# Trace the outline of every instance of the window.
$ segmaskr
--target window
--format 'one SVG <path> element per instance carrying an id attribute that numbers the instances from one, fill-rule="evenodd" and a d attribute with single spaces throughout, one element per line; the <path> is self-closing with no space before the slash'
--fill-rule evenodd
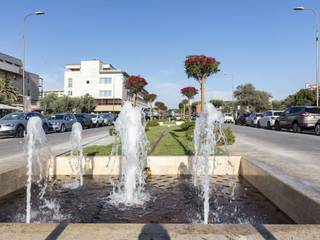
<path id="1" fill-rule="evenodd" d="M 72 78 L 68 78 L 68 88 L 72 88 L 73 86 L 73 79 Z"/>
<path id="2" fill-rule="evenodd" d="M 72 96 L 72 91 L 68 91 L 68 96 Z"/>
<path id="3" fill-rule="evenodd" d="M 100 95 L 99 93 L 100 97 L 111 97 L 112 93 L 112 91 L 108 90 L 100 90 Z"/>
<path id="4" fill-rule="evenodd" d="M 111 84 L 112 82 L 112 78 L 110 77 L 103 77 L 101 78 L 100 79 L 100 84 Z"/>
<path id="5" fill-rule="evenodd" d="M 85 82 L 88 84 L 91 82 L 88 80 Z"/>

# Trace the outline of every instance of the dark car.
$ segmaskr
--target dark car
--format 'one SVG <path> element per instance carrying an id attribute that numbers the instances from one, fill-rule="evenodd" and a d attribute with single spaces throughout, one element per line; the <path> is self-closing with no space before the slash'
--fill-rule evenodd
<path id="1" fill-rule="evenodd" d="M 248 123 L 249 117 L 251 113 L 240 113 L 238 117 L 235 122 L 236 125 L 247 125 Z"/>
<path id="2" fill-rule="evenodd" d="M 280 115 L 276 120 L 275 124 L 275 128 L 276 130 L 280 130 L 283 128 L 288 129 L 292 129 L 294 133 L 295 132 L 298 133 L 305 129 L 314 129 L 317 123 L 320 118 L 320 107 L 310 106 L 295 106 L 289 108 Z"/>
<path id="3" fill-rule="evenodd" d="M 86 114 L 74 114 L 77 120 L 82 126 L 84 128 L 88 128 L 92 127 L 92 125 L 91 118 Z"/>
<path id="4" fill-rule="evenodd" d="M 40 117 L 43 123 L 43 128 L 46 133 L 48 130 L 48 122 L 46 118 L 40 113 L 36 112 L 14 112 L 4 116 L 4 117 L 0 119 L 0 135 L 11 135 L 19 138 L 23 137 L 27 127 L 27 123 L 30 118 L 35 116 Z"/>

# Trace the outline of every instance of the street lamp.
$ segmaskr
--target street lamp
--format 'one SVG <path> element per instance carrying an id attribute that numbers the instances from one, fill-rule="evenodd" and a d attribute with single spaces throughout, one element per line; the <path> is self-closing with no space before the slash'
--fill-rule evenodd
<path id="1" fill-rule="evenodd" d="M 30 13 L 26 15 L 25 16 L 23 20 L 22 38 L 22 71 L 23 69 L 22 75 L 23 93 L 23 110 L 25 113 L 26 109 L 25 92 L 25 57 L 25 29 L 26 21 L 29 17 L 34 16 L 38 16 L 43 15 L 46 13 L 41 11 L 35 11 L 37 12 Z"/>
<path id="2" fill-rule="evenodd" d="M 298 11 L 302 11 L 306 10 L 307 11 L 311 11 L 314 15 L 316 19 L 316 74 L 317 92 L 317 106 L 319 106 L 319 87 L 320 83 L 319 74 L 319 42 L 318 44 L 319 38 L 319 31 L 320 17 L 319 13 L 315 10 L 310 8 L 304 8 L 303 6 L 299 6 L 294 8 L 293 9 L 293 10 Z"/>

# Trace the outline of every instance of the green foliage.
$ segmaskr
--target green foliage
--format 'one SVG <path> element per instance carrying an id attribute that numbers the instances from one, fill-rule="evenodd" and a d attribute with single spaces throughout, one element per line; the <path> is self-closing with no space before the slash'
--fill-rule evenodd
<path id="1" fill-rule="evenodd" d="M 150 121 L 148 121 L 146 125 L 147 128 L 152 127 L 154 127 L 159 126 L 159 122 L 154 120 Z"/>
<path id="2" fill-rule="evenodd" d="M 17 100 L 17 93 L 15 88 L 11 86 L 10 81 L 10 80 L 4 77 L 0 77 L 0 103 L 10 103 Z"/>
<path id="3" fill-rule="evenodd" d="M 212 104 L 217 108 L 219 108 L 223 106 L 224 105 L 224 101 L 219 99 L 214 99 L 210 100 L 211 105 Z"/>
<path id="4" fill-rule="evenodd" d="M 180 129 L 183 131 L 186 131 L 190 128 L 194 128 L 195 124 L 195 122 L 193 121 L 185 121 L 184 123 L 180 125 Z"/>
<path id="5" fill-rule="evenodd" d="M 187 129 L 185 133 L 187 141 L 188 140 L 189 141 L 193 141 L 194 137 L 194 127 L 191 127 Z"/>
<path id="6" fill-rule="evenodd" d="M 314 90 L 304 89 L 300 89 L 294 96 L 294 104 L 297 105 L 316 105 L 316 91 Z"/>
<path id="7" fill-rule="evenodd" d="M 224 128 L 223 131 L 224 132 L 227 143 L 227 145 L 231 145 L 235 143 L 235 136 L 232 131 L 231 128 L 227 127 L 229 128 Z M 218 143 L 218 145 L 225 145 L 225 143 L 224 138 L 221 138 Z"/>
<path id="8" fill-rule="evenodd" d="M 55 94 L 48 94 L 40 99 L 40 104 L 46 114 L 49 114 L 63 112 L 71 112 L 75 110 L 78 112 L 85 113 L 90 113 L 90 112 L 94 111 L 96 105 L 95 102 L 94 98 L 87 94 L 79 98 L 74 97 L 64 96 L 59 97 Z"/>
<path id="9" fill-rule="evenodd" d="M 235 91 L 234 90 L 234 95 L 237 100 L 237 104 L 241 106 L 242 107 L 248 107 L 250 111 L 254 111 L 258 112 L 267 110 L 271 108 L 269 100 L 271 96 L 270 94 L 264 91 L 256 90 L 254 86 L 251 84 L 246 84 L 242 85 L 239 85 Z"/>

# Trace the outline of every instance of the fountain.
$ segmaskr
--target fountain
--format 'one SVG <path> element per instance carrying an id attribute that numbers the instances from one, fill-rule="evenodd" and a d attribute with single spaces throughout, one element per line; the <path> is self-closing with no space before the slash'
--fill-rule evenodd
<path id="1" fill-rule="evenodd" d="M 40 193 L 40 198 L 44 197 L 46 186 L 46 170 L 43 162 L 45 158 L 41 158 L 41 153 L 46 147 L 46 143 L 47 141 L 45 133 L 42 127 L 42 120 L 38 117 L 31 117 L 28 122 L 27 127 L 27 134 L 25 137 L 25 146 L 27 153 L 27 187 L 26 196 L 27 194 L 26 201 L 26 223 L 30 223 L 31 215 L 31 199 L 32 177 L 38 174 L 39 178 L 37 181 L 38 185 L 42 185 Z"/>
<path id="2" fill-rule="evenodd" d="M 123 204 L 126 206 L 141 205 L 149 199 L 149 195 L 144 190 L 145 182 L 144 170 L 147 163 L 147 153 L 148 141 L 145 133 L 144 120 L 142 109 L 139 107 L 133 107 L 130 101 L 126 101 L 120 114 L 115 123 L 115 129 L 121 141 L 122 156 L 120 159 L 121 163 L 120 176 L 119 182 L 113 184 L 113 190 L 109 198 L 110 202 L 115 205 Z"/>
<path id="3" fill-rule="evenodd" d="M 215 154 L 217 142 L 222 138 L 226 139 L 223 132 L 222 124 L 224 120 L 223 114 L 219 111 L 210 103 L 206 103 L 202 112 L 196 120 L 194 134 L 195 158 L 193 166 L 193 181 L 195 186 L 198 186 L 199 176 L 201 179 L 201 184 L 204 202 L 204 223 L 208 224 L 209 208 L 210 189 L 209 182 L 209 157 L 213 155 L 213 171 L 214 171 L 216 162 L 215 161 Z"/>
<path id="4" fill-rule="evenodd" d="M 70 165 L 73 170 L 79 177 L 80 186 L 83 186 L 83 149 L 81 141 L 82 141 L 82 126 L 79 122 L 75 122 L 72 126 L 72 130 L 70 136 L 70 143 L 72 148 L 71 153 Z M 77 180 L 76 184 L 70 183 L 72 184 L 65 185 L 65 187 L 70 188 L 77 188 L 78 186 L 78 182 Z M 72 157 L 75 155 L 75 158 Z"/>

